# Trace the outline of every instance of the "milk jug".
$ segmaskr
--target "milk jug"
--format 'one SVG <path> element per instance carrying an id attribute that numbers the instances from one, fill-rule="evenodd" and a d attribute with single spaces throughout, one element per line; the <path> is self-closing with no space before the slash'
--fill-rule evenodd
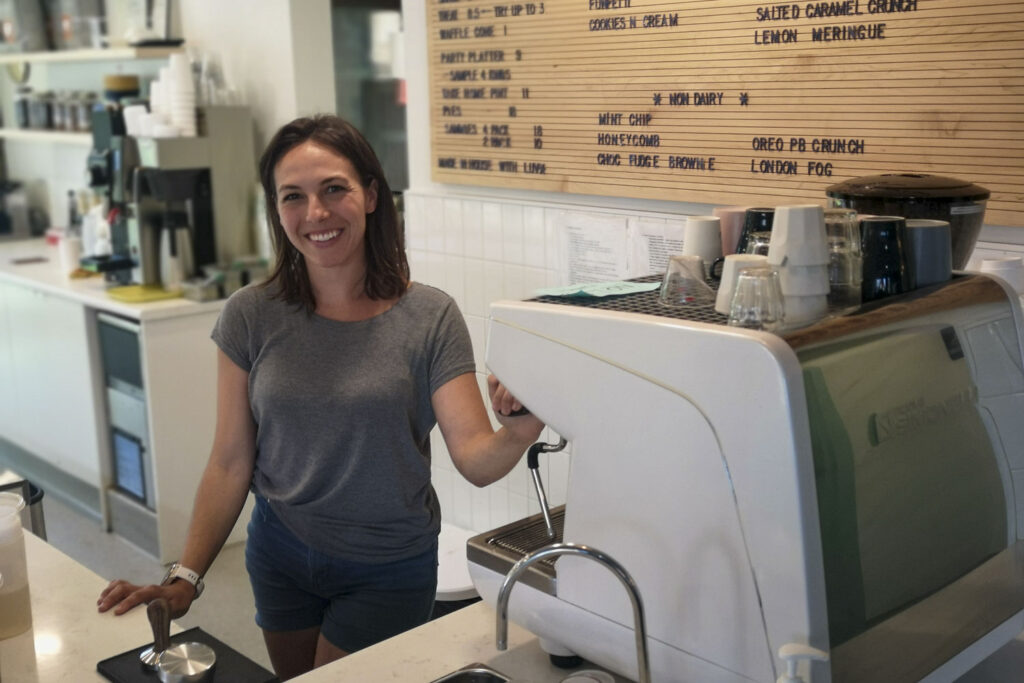
<path id="1" fill-rule="evenodd" d="M 0 640 L 20 634 L 29 629 L 32 625 L 27 566 L 24 541 L 20 512 L 24 506 L 24 501 L 18 493 L 2 492 L 0 496 Z"/>

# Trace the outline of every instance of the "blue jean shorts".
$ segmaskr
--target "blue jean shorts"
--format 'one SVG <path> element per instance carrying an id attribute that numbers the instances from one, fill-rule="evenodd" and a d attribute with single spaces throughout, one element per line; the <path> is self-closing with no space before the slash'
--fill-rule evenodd
<path id="1" fill-rule="evenodd" d="M 354 652 L 427 622 L 432 612 L 437 583 L 437 546 L 413 558 L 380 564 L 354 562 L 323 554 L 303 543 L 280 522 L 266 500 L 258 496 L 247 531 L 246 564 L 255 597 L 257 626 L 267 631 L 288 631 L 319 627 L 323 636 L 333 645 L 347 652 Z"/>

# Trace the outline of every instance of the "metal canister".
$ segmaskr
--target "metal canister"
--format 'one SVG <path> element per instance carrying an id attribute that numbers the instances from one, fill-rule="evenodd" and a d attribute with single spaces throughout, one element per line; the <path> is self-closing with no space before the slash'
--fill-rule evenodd
<path id="1" fill-rule="evenodd" d="M 29 111 L 29 127 L 35 129 L 53 129 L 53 114 L 54 96 L 52 92 L 42 92 L 35 95 L 30 104 Z"/>
<path id="2" fill-rule="evenodd" d="M 30 128 L 30 111 L 33 94 L 31 87 L 23 86 L 18 88 L 13 100 L 15 124 L 18 128 L 25 129 Z"/>

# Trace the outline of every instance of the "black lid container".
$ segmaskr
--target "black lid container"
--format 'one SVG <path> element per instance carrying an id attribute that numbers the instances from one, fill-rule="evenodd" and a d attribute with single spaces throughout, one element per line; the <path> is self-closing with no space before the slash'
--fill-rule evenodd
<path id="1" fill-rule="evenodd" d="M 899 216 L 906 219 L 921 218 L 947 221 L 950 225 L 953 268 L 961 271 L 967 264 L 982 228 L 985 208 L 990 192 L 981 186 L 955 178 L 919 173 L 887 173 L 879 175 L 859 177 L 829 186 L 825 191 L 835 207 L 852 208 L 861 214 Z"/>

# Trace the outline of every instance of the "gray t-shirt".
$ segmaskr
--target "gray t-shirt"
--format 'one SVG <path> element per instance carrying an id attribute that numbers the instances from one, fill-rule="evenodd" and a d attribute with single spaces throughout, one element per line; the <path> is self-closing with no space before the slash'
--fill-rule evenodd
<path id="1" fill-rule="evenodd" d="M 305 543 L 329 555 L 355 561 L 381 563 L 416 556 L 431 548 L 440 527 L 440 508 L 430 481 L 430 432 L 437 422 L 430 401 L 436 389 L 455 377 L 476 370 L 466 323 L 452 299 L 442 291 L 415 282 L 390 310 L 365 321 L 340 323 L 305 311 L 272 297 L 273 290 L 253 284 L 229 297 L 211 336 L 229 358 L 248 372 L 249 402 L 257 428 L 257 450 L 252 490 L 266 498 L 281 521 Z"/>

